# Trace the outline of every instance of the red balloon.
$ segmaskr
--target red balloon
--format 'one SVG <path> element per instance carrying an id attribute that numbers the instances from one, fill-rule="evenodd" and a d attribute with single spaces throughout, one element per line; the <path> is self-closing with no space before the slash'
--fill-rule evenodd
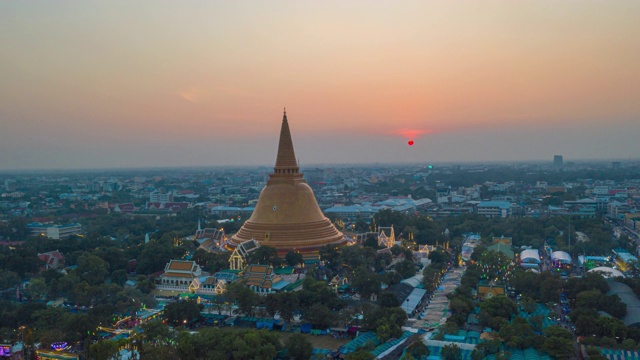
<path id="1" fill-rule="evenodd" d="M 414 142 L 413 140 L 409 140 L 408 143 L 409 146 L 411 146 L 415 143 Z"/>

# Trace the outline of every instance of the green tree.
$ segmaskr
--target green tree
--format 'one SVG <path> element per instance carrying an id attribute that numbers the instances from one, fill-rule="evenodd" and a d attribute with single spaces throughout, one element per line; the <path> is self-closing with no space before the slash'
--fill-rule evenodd
<path id="1" fill-rule="evenodd" d="M 400 273 L 403 279 L 409 278 L 415 275 L 416 271 L 414 263 L 411 261 L 405 260 L 400 262 L 395 265 L 395 270 L 399 273 Z"/>
<path id="2" fill-rule="evenodd" d="M 370 225 L 359 216 L 357 216 L 356 221 L 354 225 L 354 229 L 355 231 L 360 233 L 368 231 L 369 226 Z"/>
<path id="3" fill-rule="evenodd" d="M 481 311 L 487 313 L 491 318 L 496 317 L 500 317 L 509 321 L 513 315 L 517 313 L 517 307 L 515 303 L 509 299 L 503 296 L 497 296 L 487 300 L 480 305 Z"/>
<path id="4" fill-rule="evenodd" d="M 440 249 L 435 249 L 437 250 L 430 252 L 428 258 L 434 263 L 444 263 L 448 261 L 448 256 L 444 251 Z"/>
<path id="5" fill-rule="evenodd" d="M 48 269 L 50 270 L 45 270 L 40 273 L 40 276 L 43 278 L 47 285 L 50 285 L 53 281 L 58 280 L 64 276 L 66 276 L 54 269 Z"/>
<path id="6" fill-rule="evenodd" d="M 172 239 L 169 238 L 162 241 L 152 241 L 145 245 L 137 260 L 136 273 L 145 275 L 154 273 L 163 270 L 166 264 L 172 259 L 177 258 L 176 253 L 173 248 L 172 243 Z"/>
<path id="7" fill-rule="evenodd" d="M 313 353 L 313 345 L 308 341 L 306 337 L 300 334 L 293 334 L 285 341 L 285 347 L 288 351 L 290 359 L 299 360 L 306 360 L 310 359 Z"/>
<path id="8" fill-rule="evenodd" d="M 305 320 L 314 325 L 321 328 L 326 328 L 334 325 L 336 320 L 336 314 L 329 308 L 325 304 L 318 303 L 311 306 L 308 310 L 304 312 L 304 316 Z"/>
<path id="9" fill-rule="evenodd" d="M 368 234 L 363 244 L 364 247 L 368 247 L 376 250 L 379 248 L 378 244 L 378 240 L 374 234 Z"/>
<path id="10" fill-rule="evenodd" d="M 18 274 L 12 271 L 1 269 L 0 270 L 0 289 L 5 290 L 3 289 L 8 289 L 16 286 L 20 284 L 20 278 Z"/>
<path id="11" fill-rule="evenodd" d="M 319 254 L 320 260 L 333 264 L 337 262 L 339 258 L 340 255 L 336 247 L 332 245 L 325 245 L 319 249 Z"/>
<path id="12" fill-rule="evenodd" d="M 501 342 L 499 339 L 494 339 L 488 341 L 482 342 L 477 345 L 476 346 L 471 355 L 473 360 L 481 360 L 488 356 L 488 355 L 495 354 L 500 350 Z"/>
<path id="13" fill-rule="evenodd" d="M 379 294 L 381 291 L 381 279 L 380 275 L 373 273 L 367 268 L 361 266 L 356 269 L 352 278 L 351 285 L 356 289 L 363 299 L 367 299 L 373 294 Z"/>
<path id="14" fill-rule="evenodd" d="M 137 289 L 141 291 L 144 294 L 150 294 L 155 288 L 155 283 L 152 278 L 148 277 L 144 275 L 141 275 L 137 277 Z"/>
<path id="15" fill-rule="evenodd" d="M 276 307 L 277 311 L 282 319 L 287 322 L 291 321 L 294 317 L 294 312 L 299 309 L 299 303 L 298 294 L 294 292 L 285 292 L 283 293 L 279 293 L 276 295 L 277 303 Z"/>
<path id="16" fill-rule="evenodd" d="M 595 289 L 599 290 L 601 294 L 606 294 L 609 290 L 609 286 L 603 276 L 597 273 L 587 272 L 583 277 L 579 278 L 573 277 L 567 280 L 565 287 L 569 293 L 567 297 L 572 300 L 575 300 L 578 294 L 583 291 L 587 291 Z"/>
<path id="17" fill-rule="evenodd" d="M 249 264 L 258 264 L 271 265 L 275 267 L 281 265 L 281 259 L 278 258 L 277 249 L 273 247 L 267 246 L 261 246 L 261 247 L 250 253 L 247 260 Z"/>
<path id="18" fill-rule="evenodd" d="M 61 308 L 57 307 L 50 307 L 41 310 L 37 310 L 31 315 L 34 322 L 35 327 L 39 330 L 57 330 L 60 325 L 60 321 L 67 315 L 67 311 Z"/>
<path id="19" fill-rule="evenodd" d="M 407 347 L 407 352 L 411 354 L 415 359 L 421 359 L 429 356 L 430 352 L 428 347 L 423 343 L 421 339 L 415 340 L 412 344 Z"/>
<path id="20" fill-rule="evenodd" d="M 533 328 L 524 318 L 517 316 L 511 324 L 506 324 L 499 330 L 500 337 L 507 343 L 509 347 L 523 349 L 533 346 L 535 335 Z"/>
<path id="21" fill-rule="evenodd" d="M 533 329 L 538 332 L 542 331 L 543 327 L 543 319 L 544 321 L 543 315 L 534 315 L 529 318 L 529 321 Z"/>
<path id="22" fill-rule="evenodd" d="M 537 299 L 541 302 L 545 303 L 552 302 L 558 302 L 560 299 L 560 294 L 564 286 L 564 282 L 556 273 L 555 275 L 549 272 L 543 272 L 540 276 L 540 295 Z"/>
<path id="23" fill-rule="evenodd" d="M 89 354 L 91 359 L 98 360 L 109 360 L 113 358 L 119 351 L 119 344 L 117 341 L 107 340 L 102 340 L 90 345 L 89 350 Z"/>
<path id="24" fill-rule="evenodd" d="M 625 303 L 621 301 L 618 295 L 614 294 L 615 295 L 603 295 L 599 300 L 598 305 L 598 309 L 604 311 L 613 316 L 621 320 L 627 313 L 627 307 Z"/>
<path id="25" fill-rule="evenodd" d="M 293 266 L 304 263 L 304 260 L 302 254 L 298 252 L 294 251 L 289 251 L 285 256 L 285 261 L 286 261 L 288 265 Z"/>
<path id="26" fill-rule="evenodd" d="M 631 350 L 635 349 L 637 344 L 636 344 L 635 340 L 631 339 L 626 339 L 622 341 L 622 345 L 623 349 L 627 350 Z"/>
<path id="27" fill-rule="evenodd" d="M 443 269 L 436 267 L 434 263 L 424 268 L 423 273 L 423 278 L 422 282 L 425 289 L 431 292 L 435 291 L 438 285 L 440 277 L 443 273 Z"/>
<path id="28" fill-rule="evenodd" d="M 529 314 L 533 313 L 534 312 L 536 308 L 536 304 L 535 300 L 529 297 L 523 297 L 521 303 L 522 306 L 525 311 Z"/>
<path id="29" fill-rule="evenodd" d="M 250 331 L 244 332 L 241 338 L 236 337 L 233 343 L 233 348 L 231 352 L 236 359 L 253 359 L 270 360 L 275 357 L 280 346 L 278 335 L 264 331 L 248 330 Z"/>
<path id="30" fill-rule="evenodd" d="M 323 304 L 334 310 L 338 310 L 344 306 L 334 291 L 330 289 L 324 281 L 318 281 L 308 274 L 303 281 L 303 290 L 298 292 L 299 305 L 304 311 L 316 304 Z"/>
<path id="31" fill-rule="evenodd" d="M 465 317 L 473 310 L 474 306 L 472 302 L 468 297 L 460 296 L 456 296 L 451 299 L 449 303 L 449 307 L 453 314 L 461 314 L 465 316 Z"/>
<path id="32" fill-rule="evenodd" d="M 608 358 L 602 355 L 600 348 L 590 347 L 587 350 L 587 355 L 589 360 L 607 360 Z"/>
<path id="33" fill-rule="evenodd" d="M 341 263 L 346 265 L 352 269 L 355 269 L 359 267 L 371 268 L 375 261 L 376 250 L 372 248 L 368 247 L 356 246 L 349 246 L 341 248 L 339 260 Z"/>
<path id="34" fill-rule="evenodd" d="M 57 297 L 59 296 L 68 298 L 71 302 L 76 296 L 74 290 L 76 286 L 80 283 L 80 279 L 72 270 L 72 272 L 59 278 L 53 280 L 49 283 L 48 292 L 51 297 Z"/>
<path id="35" fill-rule="evenodd" d="M 345 358 L 345 360 L 373 360 L 376 358 L 375 357 L 372 353 L 367 350 L 363 349 L 359 349 L 354 352 L 348 354 Z"/>
<path id="36" fill-rule="evenodd" d="M 555 357 L 559 359 L 567 359 L 572 357 L 575 353 L 575 349 L 573 337 L 570 332 L 556 325 L 548 327 L 545 331 L 545 340 L 543 344 L 543 350 Z"/>
<path id="37" fill-rule="evenodd" d="M 175 340 L 175 333 L 169 329 L 168 325 L 163 324 L 161 321 L 151 321 L 142 325 L 141 327 L 143 331 L 137 334 L 135 340 L 142 344 L 148 344 L 160 346 L 173 347 Z"/>
<path id="38" fill-rule="evenodd" d="M 124 285 L 128 279 L 126 271 L 123 269 L 119 269 L 114 271 L 111 273 L 111 281 L 116 284 L 120 286 L 124 286 Z"/>
<path id="39" fill-rule="evenodd" d="M 442 358 L 445 360 L 456 360 L 460 358 L 461 351 L 459 347 L 457 345 L 453 344 L 448 344 L 450 345 L 445 345 L 442 349 Z"/>
<path id="40" fill-rule="evenodd" d="M 597 289 L 592 289 L 594 290 L 582 291 L 576 295 L 576 307 L 582 307 L 593 308 L 597 309 L 600 299 L 604 295 Z"/>
<path id="41" fill-rule="evenodd" d="M 403 326 L 407 318 L 406 312 L 399 307 L 390 308 L 377 306 L 372 304 L 366 304 L 363 308 L 363 327 L 367 329 L 373 330 L 377 329 L 381 325 L 388 325 L 393 324 L 394 328 L 390 331 L 395 331 L 396 326 L 399 330 Z"/>
<path id="42" fill-rule="evenodd" d="M 156 346 L 151 343 L 144 343 L 137 349 L 139 350 L 140 360 L 173 360 L 177 358 L 177 352 L 174 344 L 169 344 L 161 346 Z"/>
<path id="43" fill-rule="evenodd" d="M 453 317 L 449 317 L 444 325 L 439 328 L 445 333 L 443 334 L 456 334 L 460 328 L 459 327 L 459 326 Z"/>
<path id="44" fill-rule="evenodd" d="M 381 307 L 397 307 L 400 305 L 399 301 L 393 292 L 387 291 L 385 291 L 379 296 L 378 301 Z"/>
<path id="45" fill-rule="evenodd" d="M 236 302 L 238 306 L 240 311 L 245 314 L 251 316 L 253 313 L 253 308 L 257 301 L 257 296 L 254 291 L 249 288 L 243 284 L 239 282 L 235 282 L 228 285 L 226 289 L 225 296 L 230 301 Z"/>
<path id="46" fill-rule="evenodd" d="M 109 264 L 107 263 L 99 257 L 89 254 L 79 256 L 77 267 L 74 271 L 80 279 L 86 281 L 90 285 L 97 285 L 103 283 L 109 274 Z"/>
<path id="47" fill-rule="evenodd" d="M 31 298 L 32 299 L 37 301 L 45 299 L 47 291 L 47 286 L 45 282 L 42 278 L 32 278 L 27 286 L 27 290 Z"/>
<path id="48" fill-rule="evenodd" d="M 187 324 L 194 319 L 200 318 L 200 312 L 204 306 L 199 304 L 195 301 L 186 300 L 188 301 L 182 301 L 174 302 L 170 303 L 165 306 L 164 317 L 168 322 L 174 326 L 177 326 Z"/>
<path id="49" fill-rule="evenodd" d="M 385 252 L 385 253 L 376 254 L 375 263 L 375 270 L 379 272 L 379 271 L 386 270 L 387 267 L 392 263 L 393 259 L 393 258 L 390 254 Z M 398 273 L 396 274 L 401 277 Z"/>
<path id="50" fill-rule="evenodd" d="M 596 325 L 598 329 L 596 332 L 596 335 L 602 337 L 609 337 L 613 339 L 621 339 L 626 338 L 627 332 L 627 328 L 621 320 L 615 318 L 602 316 L 596 320 Z"/>
<path id="51" fill-rule="evenodd" d="M 515 290 L 519 294 L 524 298 L 536 299 L 540 300 L 540 280 L 541 276 L 539 274 L 521 269 L 517 268 L 514 272 L 510 280 L 510 284 Z"/>
<path id="52" fill-rule="evenodd" d="M 390 320 L 382 320 L 376 329 L 376 334 L 379 339 L 383 342 L 385 342 L 392 338 L 396 338 L 402 335 L 402 329 Z"/>
<path id="53" fill-rule="evenodd" d="M 107 247 L 100 247 L 91 253 L 99 257 L 109 264 L 111 269 L 115 270 L 120 269 L 124 269 L 128 260 L 123 250 L 117 247 L 111 246 Z"/>

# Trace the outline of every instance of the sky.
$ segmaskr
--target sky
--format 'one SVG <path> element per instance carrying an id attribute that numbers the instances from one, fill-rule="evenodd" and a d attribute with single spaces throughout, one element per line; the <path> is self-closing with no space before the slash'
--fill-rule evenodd
<path id="1" fill-rule="evenodd" d="M 566 161 L 585 159 L 638 159 L 640 154 L 640 2 L 636 0 L 596 1 L 516 1 L 425 1 L 148 1 L 54 1 L 6 0 L 0 2 L 0 170 L 241 165 L 274 165 L 283 110 L 286 106 L 296 152 L 301 164 L 506 161 L 549 160 L 561 153 Z"/>

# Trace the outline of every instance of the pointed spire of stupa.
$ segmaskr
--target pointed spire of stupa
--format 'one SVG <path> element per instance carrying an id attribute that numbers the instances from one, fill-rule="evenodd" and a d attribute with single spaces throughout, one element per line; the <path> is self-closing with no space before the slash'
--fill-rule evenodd
<path id="1" fill-rule="evenodd" d="M 284 110 L 282 123 L 279 142 L 276 163 L 274 169 L 274 173 L 279 174 L 294 174 L 298 173 L 298 165 L 297 163 L 290 131 L 285 108 Z"/>
<path id="2" fill-rule="evenodd" d="M 198 220 L 198 229 L 196 230 L 201 231 L 202 230 L 201 227 L 201 223 L 199 218 Z"/>
<path id="3" fill-rule="evenodd" d="M 242 243 L 253 239 L 262 245 L 266 245 L 276 248 L 279 256 L 284 256 L 290 251 L 299 251 L 307 259 L 318 259 L 320 247 L 330 245 L 336 247 L 345 245 L 348 239 L 340 232 L 322 212 L 318 205 L 313 191 L 306 182 L 299 170 L 294 151 L 293 144 L 285 110 L 282 122 L 276 162 L 273 173 L 269 175 L 269 179 L 261 192 L 252 214 L 244 223 L 237 233 L 232 236 L 224 246 L 230 250 L 237 248 Z"/>

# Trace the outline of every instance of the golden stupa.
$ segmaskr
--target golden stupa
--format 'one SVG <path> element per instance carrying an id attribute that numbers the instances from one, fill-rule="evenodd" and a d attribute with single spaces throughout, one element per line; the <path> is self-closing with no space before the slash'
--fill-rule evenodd
<path id="1" fill-rule="evenodd" d="M 283 117 L 276 162 L 273 173 L 269 174 L 269 180 L 261 192 L 255 208 L 250 218 L 246 221 L 238 232 L 231 237 L 228 243 L 228 248 L 233 248 L 246 241 L 254 239 L 262 246 L 268 246 L 276 248 L 279 255 L 283 255 L 290 251 L 298 251 L 307 259 L 317 258 L 319 248 L 326 245 L 343 246 L 346 242 L 344 235 L 336 229 L 329 219 L 325 217 L 318 205 L 313 191 L 306 182 L 299 170 L 295 154 L 285 110 Z"/>

